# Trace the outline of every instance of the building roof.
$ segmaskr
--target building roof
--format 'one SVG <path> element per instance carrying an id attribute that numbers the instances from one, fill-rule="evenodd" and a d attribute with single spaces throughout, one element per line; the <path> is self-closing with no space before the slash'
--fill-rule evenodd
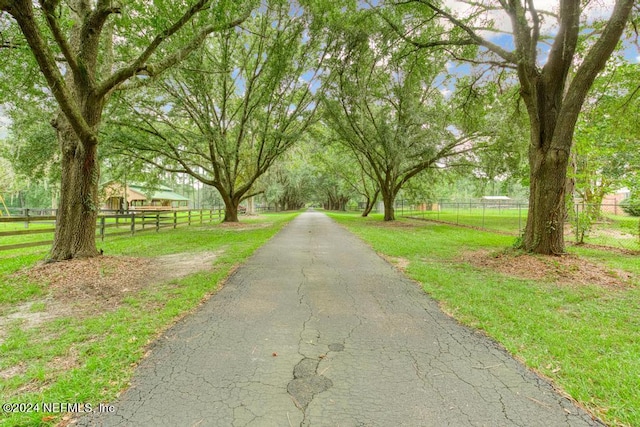
<path id="1" fill-rule="evenodd" d="M 189 198 L 183 196 L 175 192 L 169 187 L 161 185 L 157 185 L 152 187 L 149 187 L 137 184 L 129 184 L 128 187 L 130 191 L 139 194 L 140 198 L 132 197 L 128 198 L 131 200 L 147 200 L 147 195 L 150 195 L 149 200 L 160 200 L 183 201 L 189 201 Z"/>
<path id="2" fill-rule="evenodd" d="M 483 196 L 482 199 L 487 200 L 511 200 L 511 198 L 507 196 Z"/>

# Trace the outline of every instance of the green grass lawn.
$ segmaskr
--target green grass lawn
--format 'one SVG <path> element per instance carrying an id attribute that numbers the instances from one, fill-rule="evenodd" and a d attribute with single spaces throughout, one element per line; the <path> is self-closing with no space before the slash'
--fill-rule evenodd
<path id="1" fill-rule="evenodd" d="M 516 208 L 493 208 L 469 207 L 461 204 L 456 207 L 449 206 L 432 211 L 403 209 L 395 211 L 398 217 L 415 218 L 435 221 L 490 230 L 519 236 L 526 225 L 528 211 L 526 207 Z M 640 251 L 640 218 L 620 215 L 606 214 L 602 220 L 594 222 L 591 230 L 586 234 L 585 243 L 635 251 Z M 575 242 L 576 239 L 570 218 L 567 224 L 565 239 L 569 242 Z"/>
<path id="2" fill-rule="evenodd" d="M 219 252 L 220 256 L 214 261 L 212 270 L 195 274 L 130 295 L 121 306 L 114 310 L 105 309 L 102 313 L 82 318 L 71 315 L 62 316 L 28 329 L 19 319 L 0 325 L 0 402 L 7 403 L 62 402 L 71 403 L 89 403 L 95 408 L 99 403 L 112 401 L 127 384 L 138 361 L 143 357 L 146 346 L 177 319 L 197 306 L 200 301 L 215 290 L 233 269 L 262 245 L 294 217 L 295 213 L 265 215 L 252 219 L 243 219 L 241 227 L 228 227 L 216 225 L 196 226 L 140 234 L 134 237 L 116 237 L 97 244 L 109 255 L 120 255 L 149 257 L 176 253 Z M 13 312 L 17 306 L 33 303 L 28 310 L 36 312 L 47 307 L 46 297 L 51 293 L 47 283 L 33 283 L 12 275 L 19 270 L 31 266 L 46 257 L 47 249 L 40 247 L 18 252 L 4 253 L 0 263 L 0 315 L 5 316 Z M 0 426 L 36 426 L 57 424 L 65 414 L 35 413 L 11 414 L 0 412 Z"/>
<path id="3" fill-rule="evenodd" d="M 429 222 L 400 220 L 401 226 L 393 227 L 383 223 L 379 215 L 363 219 L 356 215 L 330 213 L 332 217 L 362 238 L 377 251 L 387 256 L 404 259 L 408 276 L 422 283 L 426 292 L 442 303 L 443 309 L 465 324 L 483 330 L 528 366 L 546 376 L 608 424 L 618 426 L 640 426 L 640 261 L 637 256 L 579 247 L 569 248 L 572 253 L 614 269 L 623 270 L 631 274 L 633 285 L 623 288 L 611 288 L 590 284 L 561 285 L 551 281 L 536 281 L 513 277 L 484 268 L 476 267 L 462 260 L 462 254 L 477 251 L 503 251 L 514 243 L 513 237 Z"/>
<path id="4" fill-rule="evenodd" d="M 433 211 L 412 211 L 406 210 L 397 212 L 398 216 L 418 218 L 488 229 L 518 235 L 525 226 L 528 212 L 526 208 L 516 209 L 484 209 L 475 207 L 471 208 L 461 206 L 457 208 L 452 208 L 448 207 Z"/>

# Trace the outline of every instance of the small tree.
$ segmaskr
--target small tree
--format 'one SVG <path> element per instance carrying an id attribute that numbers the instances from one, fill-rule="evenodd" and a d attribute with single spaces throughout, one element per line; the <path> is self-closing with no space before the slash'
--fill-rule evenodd
<path id="1" fill-rule="evenodd" d="M 636 93 L 638 88 L 637 77 L 640 70 L 640 64 L 627 64 L 621 58 L 608 65 L 607 69 L 597 78 L 577 122 L 574 140 L 575 141 L 570 176 L 575 181 L 574 192 L 586 205 L 587 213 L 592 220 L 600 219 L 602 202 L 605 195 L 626 185 L 637 174 L 640 167 L 640 130 L 637 125 L 640 114 L 640 98 Z"/>

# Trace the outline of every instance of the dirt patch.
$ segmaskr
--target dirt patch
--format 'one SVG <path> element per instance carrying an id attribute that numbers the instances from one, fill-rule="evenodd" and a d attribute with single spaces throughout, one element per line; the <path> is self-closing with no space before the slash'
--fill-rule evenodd
<path id="1" fill-rule="evenodd" d="M 45 264 L 39 264 L 28 270 L 16 273 L 14 277 L 22 276 L 31 281 L 48 284 L 49 295 L 44 299 L 28 302 L 12 307 L 0 307 L 0 344 L 7 325 L 18 323 L 22 329 L 29 329 L 59 317 L 71 315 L 78 317 L 84 317 L 116 309 L 121 306 L 127 297 L 143 289 L 148 289 L 194 273 L 211 269 L 214 261 L 220 254 L 219 252 L 203 252 L 199 253 L 184 253 L 147 258 L 103 256 Z"/>
<path id="2" fill-rule="evenodd" d="M 263 228 L 267 228 L 273 224 L 266 222 L 246 223 L 246 222 L 222 222 L 215 225 L 215 229 L 229 229 L 235 231 L 243 231 Z M 252 216 L 252 218 L 258 218 L 258 216 Z M 204 228 L 203 231 L 204 231 L 208 228 Z"/>
<path id="3" fill-rule="evenodd" d="M 424 225 L 424 221 L 418 219 L 410 218 L 403 218 L 403 220 L 385 221 L 378 221 L 369 223 L 378 227 L 385 228 L 394 228 L 401 229 L 414 228 Z"/>
<path id="4" fill-rule="evenodd" d="M 547 281 L 569 286 L 584 285 L 595 285 L 620 289 L 632 287 L 636 278 L 628 272 L 612 269 L 605 266 L 585 259 L 575 255 L 567 255 L 550 257 L 512 252 L 501 252 L 497 253 L 486 251 L 466 252 L 462 257 L 462 261 L 478 267 L 490 269 L 509 276 L 527 279 Z"/>
<path id="5" fill-rule="evenodd" d="M 408 259 L 400 257 L 394 257 L 385 255 L 380 253 L 379 255 L 389 263 L 391 264 L 399 270 L 403 272 L 406 271 L 407 267 L 409 266 L 410 262 Z"/>
<path id="6" fill-rule="evenodd" d="M 25 373 L 27 369 L 26 364 L 22 363 L 19 364 L 14 366 L 11 366 L 3 370 L 0 370 L 0 379 L 5 380 L 7 380 L 17 375 L 21 375 Z"/>

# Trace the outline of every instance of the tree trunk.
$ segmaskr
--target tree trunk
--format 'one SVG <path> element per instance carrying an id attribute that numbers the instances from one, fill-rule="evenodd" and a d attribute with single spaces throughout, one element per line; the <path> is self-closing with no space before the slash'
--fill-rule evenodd
<path id="1" fill-rule="evenodd" d="M 56 228 L 53 246 L 51 250 L 50 259 L 56 261 L 78 258 L 92 257 L 99 254 L 95 242 L 96 222 L 99 210 L 98 185 L 100 169 L 97 154 L 97 144 L 82 144 L 69 124 L 65 121 L 58 126 L 58 139 L 61 147 L 62 159 L 60 202 L 56 217 Z"/>
<path id="2" fill-rule="evenodd" d="M 395 220 L 395 209 L 394 211 L 395 194 L 388 192 L 383 191 L 382 196 L 384 207 L 384 221 L 391 221 Z"/>
<path id="3" fill-rule="evenodd" d="M 530 252 L 549 255 L 558 255 L 564 253 L 564 223 L 566 215 L 566 180 L 570 146 L 570 143 L 566 150 L 552 150 L 546 151 L 532 146 L 529 153 L 531 166 L 530 179 L 529 211 L 523 241 L 523 249 Z"/>
<path id="4" fill-rule="evenodd" d="M 365 208 L 362 214 L 362 217 L 367 217 L 371 212 L 375 206 L 377 202 L 379 194 L 379 190 L 376 190 L 375 194 L 371 197 L 367 196 L 367 199 Z"/>
<path id="5" fill-rule="evenodd" d="M 372 210 L 374 205 L 374 201 L 369 198 L 367 198 L 366 204 L 363 212 L 361 216 L 364 217 L 368 217 Z"/>
<path id="6" fill-rule="evenodd" d="M 247 215 L 254 215 L 255 213 L 255 207 L 254 198 L 253 196 L 247 199 L 247 212 L 246 210 Z"/>
<path id="7" fill-rule="evenodd" d="M 238 211 L 239 201 L 234 198 L 223 197 L 225 204 L 225 214 L 223 222 L 239 222 L 238 215 Z"/>
<path id="8" fill-rule="evenodd" d="M 238 215 L 238 207 L 232 204 L 228 205 L 225 205 L 225 213 L 224 217 L 223 222 L 239 222 Z"/>

